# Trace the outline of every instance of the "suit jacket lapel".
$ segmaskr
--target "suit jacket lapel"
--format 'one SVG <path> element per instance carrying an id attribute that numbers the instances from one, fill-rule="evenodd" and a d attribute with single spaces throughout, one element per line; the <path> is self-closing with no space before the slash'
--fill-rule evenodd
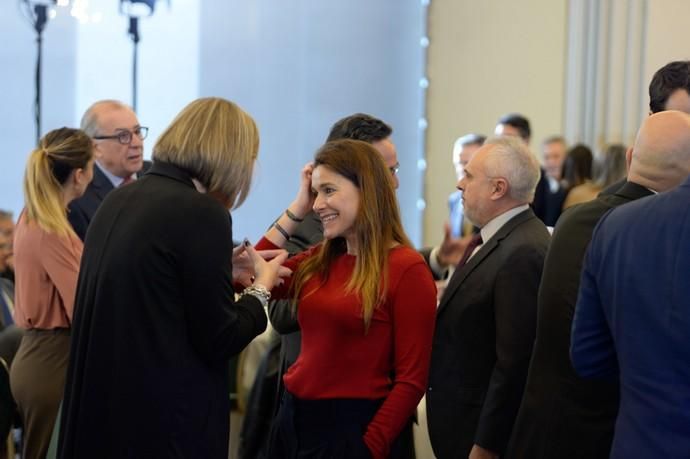
<path id="1" fill-rule="evenodd" d="M 471 257 L 467 263 L 462 267 L 454 272 L 449 282 L 441 299 L 438 309 L 437 314 L 449 303 L 454 294 L 470 273 L 474 271 L 498 246 L 501 242 L 504 239 L 518 226 L 531 218 L 536 218 L 531 208 L 520 213 L 507 222 L 491 239 L 482 245 L 475 255 Z"/>
<path id="2" fill-rule="evenodd" d="M 113 185 L 107 177 L 101 170 L 99 166 L 94 165 L 94 172 L 92 181 L 90 185 L 95 195 L 102 201 L 108 193 L 114 189 Z"/>

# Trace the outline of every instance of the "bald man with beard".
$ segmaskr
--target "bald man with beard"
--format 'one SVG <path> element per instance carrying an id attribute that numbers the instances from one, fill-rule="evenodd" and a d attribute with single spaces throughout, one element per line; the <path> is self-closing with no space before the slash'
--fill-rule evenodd
<path id="1" fill-rule="evenodd" d="M 596 200 L 573 207 L 564 213 L 556 226 L 546 258 L 538 298 L 538 312 L 537 333 L 526 388 L 507 452 L 506 457 L 538 459 L 551 458 L 609 458 L 619 400 L 618 381 L 586 380 L 577 376 L 570 359 L 571 329 L 584 257 L 595 227 L 602 216 L 611 209 L 652 194 L 669 190 L 679 185 L 690 173 L 690 115 L 677 111 L 664 111 L 650 116 L 643 122 L 632 150 L 627 153 L 628 173 L 626 182 L 615 194 L 599 196 Z"/>

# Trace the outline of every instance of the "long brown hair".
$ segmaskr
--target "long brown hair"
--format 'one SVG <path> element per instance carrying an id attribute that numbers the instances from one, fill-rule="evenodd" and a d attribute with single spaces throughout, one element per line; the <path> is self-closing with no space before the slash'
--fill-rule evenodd
<path id="1" fill-rule="evenodd" d="M 49 132 L 40 139 L 38 147 L 30 155 L 26 168 L 24 180 L 24 190 L 27 221 L 35 221 L 40 227 L 46 231 L 64 236 L 74 234 L 68 221 L 62 195 L 63 188 L 75 169 L 85 169 L 93 156 L 93 142 L 82 130 L 63 127 Z"/>
<path id="2" fill-rule="evenodd" d="M 326 167 L 350 181 L 358 188 L 360 195 L 359 206 L 354 224 L 355 235 L 357 240 L 355 268 L 346 287 L 346 293 L 357 292 L 361 299 L 365 333 L 369 327 L 375 308 L 385 301 L 387 290 L 388 252 L 395 243 L 410 247 L 411 243 L 403 230 L 391 172 L 384 163 L 379 152 L 366 142 L 348 139 L 329 142 L 322 146 L 315 155 L 314 167 Z M 315 275 L 321 275 L 322 284 L 326 282 L 332 262 L 347 249 L 344 238 L 339 237 L 332 240 L 326 240 L 316 254 L 303 262 L 295 274 L 293 286 L 295 302 L 307 282 Z"/>

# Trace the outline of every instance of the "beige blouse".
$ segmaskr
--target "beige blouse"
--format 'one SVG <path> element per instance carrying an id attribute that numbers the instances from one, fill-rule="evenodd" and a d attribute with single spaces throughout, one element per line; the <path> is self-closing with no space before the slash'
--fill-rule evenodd
<path id="1" fill-rule="evenodd" d="M 71 326 L 78 274 L 83 247 L 81 240 L 76 235 L 68 236 L 60 236 L 45 231 L 34 222 L 28 223 L 24 211 L 16 226 L 14 239 L 15 287 L 15 302 L 14 319 L 17 326 L 28 329 L 43 329 L 66 328 Z"/>

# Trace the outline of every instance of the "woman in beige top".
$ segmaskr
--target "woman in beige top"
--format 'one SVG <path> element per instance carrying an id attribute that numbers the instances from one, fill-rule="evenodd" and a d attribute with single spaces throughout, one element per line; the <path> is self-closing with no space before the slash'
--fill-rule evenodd
<path id="1" fill-rule="evenodd" d="M 563 207 L 564 209 L 568 207 L 595 199 L 603 190 L 619 181 L 626 176 L 626 147 L 621 144 L 610 144 L 596 159 L 593 166 L 594 174 L 596 178 L 593 180 L 587 180 L 583 183 L 571 189 L 566 198 Z"/>
<path id="2" fill-rule="evenodd" d="M 24 180 L 25 208 L 20 217 L 15 231 L 14 250 L 16 288 L 14 318 L 17 326 L 25 328 L 26 332 L 12 365 L 10 373 L 10 384 L 24 427 L 23 459 L 45 458 L 59 405 L 62 398 L 69 351 L 70 332 L 77 279 L 83 244 L 68 223 L 66 212 L 69 202 L 82 195 L 92 178 L 93 166 L 92 141 L 82 130 L 62 128 L 50 132 L 44 136 L 29 157 Z"/>

